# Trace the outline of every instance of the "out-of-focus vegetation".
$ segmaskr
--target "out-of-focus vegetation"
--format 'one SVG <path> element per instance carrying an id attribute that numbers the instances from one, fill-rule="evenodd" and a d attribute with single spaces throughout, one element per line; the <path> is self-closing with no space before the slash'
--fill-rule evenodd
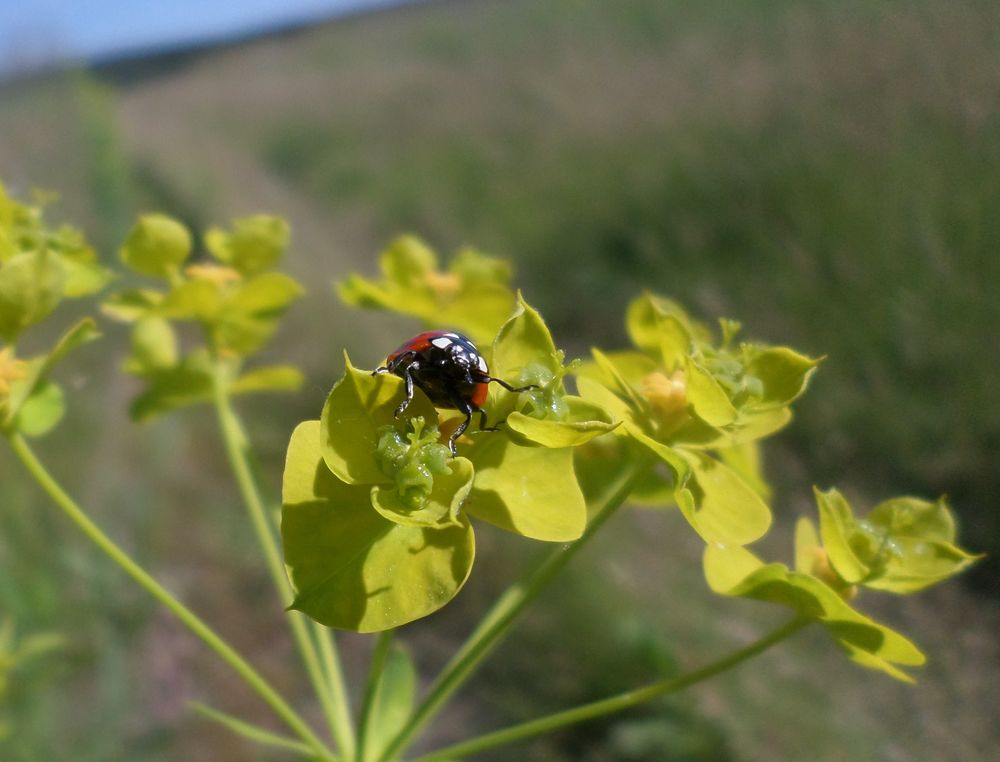
<path id="1" fill-rule="evenodd" d="M 750 335 L 829 355 L 795 421 L 768 453 L 778 510 L 791 517 L 809 497 L 809 480 L 842 485 L 864 505 L 903 491 L 929 496 L 946 493 L 963 518 L 967 545 L 993 554 L 968 576 L 978 595 L 997 593 L 1000 415 L 992 378 L 1000 362 L 1000 72 L 1000 6 L 984 0 L 723 3 L 486 0 L 400 10 L 241 46 L 129 77 L 129 65 L 7 84 L 0 91 L 0 169 L 8 184 L 59 189 L 61 215 L 82 225 L 109 258 L 135 211 L 162 208 L 201 230 L 208 222 L 268 209 L 293 219 L 291 266 L 312 288 L 267 357 L 303 364 L 311 381 L 297 398 L 252 411 L 265 479 L 276 485 L 290 428 L 318 409 L 346 344 L 359 365 L 374 365 L 409 327 L 396 319 L 354 315 L 335 305 L 327 284 L 351 270 L 374 270 L 374 253 L 401 229 L 421 233 L 444 251 L 467 243 L 516 260 L 521 285 L 548 316 L 560 345 L 625 342 L 620 316 L 627 299 L 642 286 L 671 294 L 701 315 L 738 315 Z M 840 673 L 840 656 L 807 641 L 669 708 L 669 724 L 638 715 L 533 746 L 536 759 L 988 758 L 998 739 L 986 718 L 997 664 L 996 604 L 943 591 L 926 604 L 898 604 L 885 615 L 911 622 L 932 662 L 917 691 Z M 17 725 L 0 758 L 207 759 L 246 754 L 183 711 L 194 690 L 230 696 L 228 678 L 62 526 L 0 460 L 0 616 L 11 615 L 25 632 L 57 631 L 71 644 L 59 690 L 31 691 L 7 712 Z M 111 338 L 66 363 L 94 408 L 72 408 L 69 424 L 44 445 L 66 481 L 136 553 L 247 650 L 270 654 L 270 669 L 289 678 L 290 651 L 254 557 L 210 424 L 193 415 L 140 431 L 126 421 L 126 397 L 136 389 L 116 372 L 125 339 L 110 328 Z M 669 536 L 672 516 L 645 513 L 613 530 L 498 659 L 440 737 L 457 741 L 464 722 L 490 726 L 534 712 L 511 703 L 535 674 L 530 663 L 500 665 L 525 653 L 561 660 L 581 681 L 540 686 L 536 698 L 545 708 L 625 686 L 607 651 L 658 671 L 717 653 L 733 638 L 726 623 L 766 621 L 756 609 L 708 598 L 693 549 L 676 539 L 634 550 L 648 535 Z M 462 605 L 475 614 L 506 580 L 479 575 L 445 613 L 413 628 L 418 659 L 438 664 L 464 632 Z M 498 538 L 483 532 L 479 565 L 515 566 L 524 560 Z M 581 637 L 560 655 L 547 650 L 563 613 L 579 619 Z M 82 442 L 100 474 L 82 468 Z M 638 622 L 623 610 L 653 605 Z"/>

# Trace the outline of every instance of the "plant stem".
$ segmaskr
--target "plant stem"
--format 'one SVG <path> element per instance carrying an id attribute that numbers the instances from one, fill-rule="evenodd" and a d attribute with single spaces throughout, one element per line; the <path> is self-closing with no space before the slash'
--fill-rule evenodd
<path id="1" fill-rule="evenodd" d="M 810 623 L 809 619 L 795 618 L 773 632 L 717 661 L 678 677 L 657 681 L 636 689 L 484 735 L 478 738 L 456 744 L 417 758 L 411 762 L 443 762 L 462 758 L 598 717 L 622 711 L 667 694 L 674 693 L 710 678 L 743 662 L 791 636 Z"/>
<path id="2" fill-rule="evenodd" d="M 292 708 L 258 672 L 223 639 L 152 577 L 104 533 L 57 483 L 37 458 L 20 434 L 12 433 L 8 438 L 13 450 L 27 470 L 55 503 L 80 530 L 144 589 L 167 608 L 195 635 L 214 651 L 248 683 L 304 742 L 323 760 L 336 760 L 335 756 Z"/>
<path id="3" fill-rule="evenodd" d="M 401 755 L 415 735 L 429 723 L 446 702 L 465 682 L 477 667 L 496 647 L 516 619 L 550 582 L 588 542 L 625 501 L 637 482 L 650 466 L 650 460 L 632 462 L 610 490 L 601 507 L 589 520 L 584 534 L 573 543 L 554 549 L 529 577 L 508 588 L 432 684 L 426 697 L 403 728 L 392 740 L 379 758 L 379 762 L 387 762 Z"/>
<path id="4" fill-rule="evenodd" d="M 341 748 L 341 752 L 346 759 L 350 759 L 354 753 L 355 739 L 349 699 L 333 630 L 314 621 L 310 620 L 320 651 L 320 655 L 336 715 L 337 741 Z M 296 616 L 305 617 L 296 611 Z"/>
<path id="5" fill-rule="evenodd" d="M 274 585 L 284 605 L 291 600 L 293 593 L 283 562 L 273 521 L 268 515 L 249 462 L 250 445 L 240 420 L 232 406 L 226 386 L 225 369 L 218 364 L 213 377 L 214 402 L 228 458 Z M 316 644 L 309 634 L 306 617 L 298 612 L 286 612 L 294 639 L 333 736 L 341 753 L 346 757 L 353 756 L 354 740 L 343 679 L 339 669 L 332 673 L 323 670 Z M 319 641 L 328 640 L 326 647 L 332 651 L 336 648 L 329 632 L 317 627 L 315 632 Z M 333 663 L 339 663 L 334 655 Z M 335 694 L 341 697 L 335 701 Z"/>
<path id="6" fill-rule="evenodd" d="M 189 706 L 195 711 L 207 719 L 222 725 L 231 731 L 257 744 L 279 748 L 295 752 L 302 756 L 313 757 L 313 749 L 299 741 L 279 735 L 244 720 L 222 712 L 199 702 L 190 702 Z"/>
<path id="7" fill-rule="evenodd" d="M 365 762 L 366 748 L 369 744 L 371 731 L 370 724 L 373 707 L 378 699 L 382 676 L 394 636 L 394 630 L 387 630 L 379 633 L 372 657 L 359 721 L 357 762 Z"/>

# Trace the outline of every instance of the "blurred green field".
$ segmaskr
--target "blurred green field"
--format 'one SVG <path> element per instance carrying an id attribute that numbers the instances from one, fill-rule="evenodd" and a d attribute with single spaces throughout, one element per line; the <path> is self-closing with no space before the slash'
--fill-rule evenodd
<path id="1" fill-rule="evenodd" d="M 623 345 L 622 310 L 642 287 L 673 296 L 702 318 L 736 317 L 751 336 L 828 356 L 792 425 L 767 452 L 779 520 L 787 528 L 810 507 L 809 487 L 837 485 L 862 505 L 896 493 L 948 494 L 962 517 L 965 544 L 992 555 L 960 583 L 921 598 L 872 607 L 924 646 L 932 660 L 916 690 L 852 668 L 816 635 L 665 706 L 535 743 L 518 758 L 544 760 L 992 759 L 1000 737 L 989 716 L 998 678 L 1000 422 L 994 379 L 1000 355 L 1000 6 L 987 0 L 694 2 L 659 0 L 480 0 L 438 3 L 374 15 L 183 58 L 49 76 L 0 87 L 0 175 L 12 189 L 49 188 L 62 194 L 54 215 L 79 223 L 110 258 L 137 210 L 164 209 L 197 228 L 263 209 L 290 217 L 295 243 L 288 268 L 310 288 L 268 357 L 302 363 L 310 382 L 300 395 L 247 408 L 266 483 L 276 492 L 287 435 L 298 420 L 316 416 L 346 345 L 359 364 L 374 364 L 413 326 L 396 318 L 352 313 L 335 303 L 327 283 L 355 269 L 373 273 L 378 249 L 399 231 L 414 231 L 446 253 L 466 243 L 515 260 L 521 284 L 571 354 L 584 355 L 591 344 Z M 0 616 L 12 615 L 26 631 L 57 631 L 70 642 L 63 654 L 32 668 L 13 695 L 10 713 L 18 732 L 0 747 L 1 759 L 264 759 L 186 712 L 185 698 L 213 698 L 226 709 L 268 719 L 225 672 L 71 533 L 1 454 L 0 464 L 0 591 Z M 39 449 L 112 532 L 305 702 L 307 694 L 228 476 L 211 421 L 196 411 L 139 429 L 123 414 L 132 383 L 116 373 L 124 336 L 111 325 L 108 340 L 74 358 L 68 378 L 80 391 L 69 421 Z M 774 622 L 777 613 L 711 597 L 700 578 L 696 542 L 671 515 L 636 513 L 622 519 L 498 656 L 437 733 L 442 742 L 632 684 L 639 676 L 705 660 Z M 422 666 L 441 664 L 489 599 L 537 551 L 484 528 L 471 585 L 446 612 L 406 629 Z M 537 658 L 554 665 L 525 701 L 523 687 L 538 675 Z M 567 616 L 581 636 L 566 644 L 558 619 Z M 788 557 L 788 535 L 776 530 L 772 554 Z M 360 659 L 368 641 L 347 637 L 348 654 Z"/>

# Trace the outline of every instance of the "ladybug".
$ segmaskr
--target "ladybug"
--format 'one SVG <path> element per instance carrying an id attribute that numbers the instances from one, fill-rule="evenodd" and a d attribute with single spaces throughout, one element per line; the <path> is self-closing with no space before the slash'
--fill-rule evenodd
<path id="1" fill-rule="evenodd" d="M 487 414 L 481 407 L 487 399 L 489 382 L 496 382 L 509 391 L 516 393 L 539 388 L 535 385 L 515 387 L 500 379 L 490 376 L 487 363 L 471 340 L 462 334 L 445 331 L 429 331 L 421 333 L 404 343 L 387 357 L 384 365 L 373 371 L 373 375 L 391 373 L 405 380 L 406 396 L 395 412 L 397 417 L 403 413 L 413 399 L 414 385 L 420 388 L 436 407 L 458 410 L 465 414 L 465 419 L 449 438 L 449 446 L 453 456 L 457 455 L 456 441 L 467 429 L 476 410 L 480 413 L 480 431 L 496 431 L 498 426 L 487 427 Z"/>

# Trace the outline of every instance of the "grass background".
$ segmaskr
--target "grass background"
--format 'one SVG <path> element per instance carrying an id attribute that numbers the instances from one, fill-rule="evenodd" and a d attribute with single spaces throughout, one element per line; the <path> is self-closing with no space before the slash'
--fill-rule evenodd
<path id="1" fill-rule="evenodd" d="M 9 83 L 0 90 L 0 172 L 10 188 L 52 188 L 63 195 L 55 214 L 83 226 L 109 259 L 137 211 L 162 208 L 198 229 L 261 209 L 287 215 L 295 233 L 289 269 L 310 287 L 268 357 L 302 363 L 310 380 L 301 395 L 245 403 L 266 484 L 276 493 L 287 435 L 298 420 L 316 416 L 346 346 L 359 363 L 374 364 L 414 326 L 395 317 L 353 314 L 335 303 L 327 284 L 353 270 L 374 274 L 377 250 L 399 231 L 417 232 L 445 253 L 468 243 L 516 261 L 519 282 L 571 354 L 625 343 L 621 311 L 643 287 L 676 297 L 702 318 L 738 317 L 749 335 L 828 357 L 790 427 L 767 450 L 780 528 L 766 552 L 787 558 L 793 518 L 810 511 L 809 486 L 839 486 L 862 506 L 896 493 L 949 494 L 962 518 L 965 543 L 993 555 L 957 585 L 913 599 L 863 604 L 913 636 L 932 658 L 915 690 L 850 667 L 816 634 L 673 702 L 531 744 L 520 753 L 531 759 L 990 759 L 1000 740 L 990 716 L 997 669 L 1000 412 L 993 379 L 1000 364 L 1000 8 L 985 0 L 699 3 L 652 0 L 481 0 L 437 3 L 345 21 L 231 47 Z M 267 714 L 171 622 L 82 544 L 0 454 L 0 605 L 25 631 L 57 630 L 71 646 L 18 680 L 8 709 L 18 731 L 0 749 L 4 759 L 244 759 L 256 753 L 192 717 L 184 702 L 195 696 L 267 722 Z M 75 357 L 64 377 L 79 390 L 70 420 L 40 448 L 75 494 L 140 557 L 304 703 L 309 700 L 226 471 L 211 420 L 196 410 L 139 429 L 122 412 L 133 386 L 116 371 L 124 336 L 110 325 L 107 340 Z M 697 542 L 671 514 L 635 512 L 621 519 L 546 600 L 438 727 L 434 741 L 451 740 L 707 659 L 775 622 L 775 611 L 709 597 L 699 574 Z M 489 599 L 539 550 L 482 528 L 476 573 L 456 604 L 405 632 L 426 670 L 444 661 Z M 347 636 L 348 669 L 359 675 L 368 642 Z"/>

